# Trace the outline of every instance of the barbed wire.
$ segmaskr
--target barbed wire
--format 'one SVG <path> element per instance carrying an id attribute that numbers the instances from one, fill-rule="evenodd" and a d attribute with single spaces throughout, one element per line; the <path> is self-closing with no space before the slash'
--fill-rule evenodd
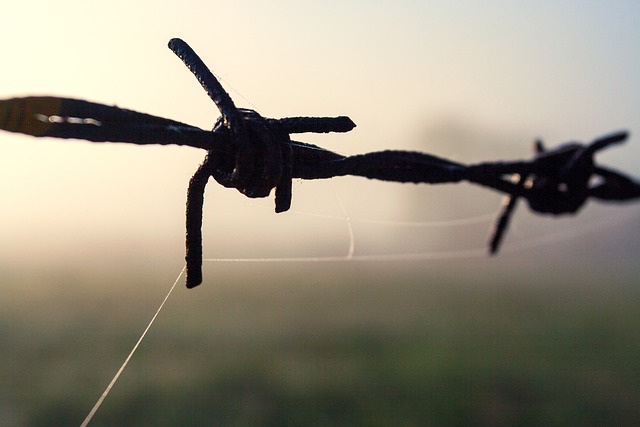
<path id="1" fill-rule="evenodd" d="M 285 212 L 291 207 L 291 178 L 322 179 L 351 175 L 392 182 L 440 184 L 467 181 L 506 194 L 505 201 L 492 230 L 489 245 L 490 254 L 497 253 L 518 200 L 525 199 L 534 213 L 557 215 L 577 213 L 590 198 L 605 201 L 627 201 L 640 198 L 640 183 L 615 170 L 596 165 L 594 158 L 596 152 L 625 141 L 629 134 L 625 131 L 614 132 L 586 144 L 574 142 L 563 144 L 553 149 L 546 149 L 541 141 L 536 141 L 532 160 L 486 162 L 467 165 L 421 152 L 392 150 L 345 156 L 315 145 L 291 140 L 290 134 L 311 132 L 315 133 L 348 132 L 356 126 L 349 117 L 295 117 L 279 119 L 265 118 L 253 110 L 237 108 L 224 88 L 192 49 L 181 39 L 172 39 L 168 46 L 194 74 L 222 114 L 211 132 L 176 121 L 113 106 L 108 106 L 83 100 L 48 96 L 15 98 L 0 101 L 0 129 L 40 137 L 72 138 L 98 142 L 121 142 L 137 144 L 172 144 L 189 146 L 206 150 L 207 155 L 190 180 L 187 192 L 186 225 L 186 285 L 191 289 L 202 282 L 202 214 L 205 188 L 210 176 L 225 187 L 234 188 L 250 198 L 267 197 L 275 187 L 275 212 Z"/>

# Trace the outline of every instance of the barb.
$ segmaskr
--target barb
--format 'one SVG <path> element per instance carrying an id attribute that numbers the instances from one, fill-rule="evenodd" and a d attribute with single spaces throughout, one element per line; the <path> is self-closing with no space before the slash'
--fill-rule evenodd
<path id="1" fill-rule="evenodd" d="M 492 229 L 489 245 L 489 251 L 491 255 L 497 254 L 502 241 L 502 239 L 508 227 L 510 220 L 510 218 L 517 204 L 519 196 L 515 195 L 509 195 L 504 198 L 501 212 L 499 216 L 496 220 Z M 519 189 L 524 189 L 527 179 L 526 175 L 515 174 L 513 177 L 513 182 L 515 182 Z M 544 152 L 544 146 L 542 141 L 538 139 L 534 145 L 534 152 L 538 155 Z"/>
<path id="2" fill-rule="evenodd" d="M 491 253 L 497 253 L 518 199 L 525 199 L 532 211 L 541 214 L 559 215 L 576 213 L 590 198 L 605 201 L 628 201 L 640 198 L 640 183 L 616 171 L 595 164 L 594 157 L 597 152 L 625 141 L 629 134 L 625 131 L 619 131 L 599 138 L 590 144 L 568 143 L 551 150 L 544 150 L 540 141 L 532 160 L 488 162 L 466 165 L 421 152 L 391 150 L 350 156 L 344 156 L 315 145 L 291 140 L 289 134 L 309 132 L 322 133 L 351 131 L 356 125 L 347 117 L 297 117 L 278 119 L 264 118 L 254 110 L 238 109 L 215 76 L 189 46 L 181 39 L 171 39 L 169 45 L 196 77 L 222 114 L 212 131 L 207 131 L 176 121 L 81 100 L 52 97 L 31 97 L 0 100 L 0 129 L 40 137 L 75 138 L 98 142 L 121 142 L 139 144 L 173 144 L 190 146 L 206 150 L 207 156 L 190 181 L 187 198 L 186 235 L 187 288 L 201 284 L 202 244 L 201 229 L 204 192 L 208 178 L 212 177 L 223 186 L 236 189 L 248 197 L 266 197 L 275 188 L 275 212 L 286 212 L 291 204 L 291 178 L 322 179 L 350 175 L 385 181 L 438 184 L 467 181 L 507 195 L 507 199 L 494 227 L 489 246 Z"/>
<path id="3" fill-rule="evenodd" d="M 212 100 L 218 108 L 224 119 L 230 126 L 242 124 L 241 115 L 229 95 L 201 59 L 186 42 L 178 38 L 174 38 L 169 41 L 168 46 L 183 62 L 199 81 L 207 94 Z M 232 132 L 237 130 L 231 128 Z"/>

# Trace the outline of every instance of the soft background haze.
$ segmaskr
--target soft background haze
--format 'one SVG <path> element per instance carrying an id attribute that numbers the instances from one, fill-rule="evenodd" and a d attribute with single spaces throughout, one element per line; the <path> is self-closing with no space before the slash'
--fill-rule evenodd
<path id="1" fill-rule="evenodd" d="M 527 158 L 533 139 L 540 136 L 550 146 L 572 140 L 585 141 L 621 128 L 632 131 L 628 143 L 598 155 L 598 161 L 640 178 L 640 3 L 633 1 L 319 1 L 180 1 L 113 1 L 100 3 L 65 1 L 4 2 L 0 7 L 1 98 L 45 94 L 86 99 L 119 106 L 210 128 L 219 113 L 183 64 L 166 47 L 169 38 L 180 37 L 187 41 L 222 81 L 237 105 L 256 109 L 266 117 L 350 115 L 358 127 L 348 134 L 300 135 L 297 139 L 348 154 L 390 149 L 419 150 L 464 162 Z M 273 295 L 312 284 L 299 301 L 316 298 L 328 304 L 309 321 L 320 329 L 348 325 L 367 330 L 358 313 L 369 313 L 368 284 L 378 307 L 392 319 L 410 303 L 416 313 L 429 312 L 436 303 L 447 312 L 447 297 L 434 304 L 430 289 L 451 286 L 452 299 L 491 285 L 490 318 L 500 310 L 503 292 L 533 288 L 552 299 L 559 288 L 582 295 L 584 288 L 608 289 L 624 301 L 637 300 L 640 205 L 589 205 L 575 218 L 533 217 L 522 203 L 498 258 L 449 259 L 443 252 L 484 249 L 491 216 L 497 211 L 501 196 L 469 185 L 419 186 L 372 182 L 361 178 L 341 178 L 320 182 L 294 182 L 292 213 L 273 214 L 273 198 L 255 201 L 210 182 L 204 222 L 205 258 L 235 258 L 345 255 L 350 245 L 345 216 L 353 220 L 356 254 L 431 253 L 436 260 L 301 264 L 205 264 L 205 284 L 193 291 L 177 288 L 163 322 L 152 329 L 160 343 L 174 325 L 186 322 L 202 326 L 201 337 L 211 336 L 226 319 L 244 320 L 242 315 L 220 318 L 205 311 L 189 322 L 189 307 L 208 301 L 219 303 L 221 290 L 235 296 L 232 313 L 268 313 Z M 70 404 L 62 397 L 56 411 L 70 415 L 70 424 L 78 424 L 104 388 L 183 266 L 185 186 L 205 153 L 186 147 L 143 147 L 45 139 L 0 132 L 0 275 L 2 328 L 24 345 L 4 344 L 6 382 L 0 386 L 0 410 L 16 425 L 26 424 L 38 398 L 23 398 L 55 382 L 81 381 L 78 371 L 95 376 L 80 409 L 64 410 Z M 112 357 L 89 357 L 82 367 L 73 362 L 47 369 L 29 358 L 54 340 L 72 354 L 85 352 L 84 333 L 92 335 L 105 348 L 121 345 Z M 353 302 L 343 317 L 338 317 L 326 297 L 343 293 Z M 274 327 L 275 334 L 304 323 L 306 308 Z M 90 331 L 68 338 L 63 327 L 80 323 L 91 325 Z M 132 362 L 124 376 L 152 370 L 153 356 L 144 364 Z M 206 355 L 214 350 L 187 341 L 182 351 Z M 370 222 L 436 222 L 429 228 Z M 104 326 L 115 319 L 133 319 L 114 332 Z M 403 298 L 395 299 L 388 293 L 409 282 Z M 445 221 L 484 217 L 463 227 Z M 128 394 L 125 379 L 112 392 Z M 247 323 L 248 330 L 265 324 L 262 319 Z M 32 337 L 19 331 L 28 320 Z M 615 307 L 594 323 L 606 322 Z M 152 411 L 143 407 L 130 411 L 143 414 Z M 350 283 L 363 282 L 352 294 Z M 34 369 L 34 380 L 22 381 Z"/>

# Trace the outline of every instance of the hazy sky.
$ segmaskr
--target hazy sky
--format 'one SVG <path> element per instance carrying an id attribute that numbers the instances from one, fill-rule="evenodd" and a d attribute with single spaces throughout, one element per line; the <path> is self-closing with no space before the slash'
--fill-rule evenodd
<path id="1" fill-rule="evenodd" d="M 208 128 L 219 114 L 189 72 L 165 46 L 172 36 L 185 39 L 221 79 L 237 105 L 253 108 L 270 117 L 297 115 L 349 115 L 359 126 L 349 134 L 299 137 L 347 154 L 391 148 L 421 150 L 467 162 L 529 156 L 531 139 L 542 136 L 550 146 L 573 139 L 586 140 L 623 127 L 633 132 L 628 144 L 599 157 L 601 161 L 640 177 L 640 4 L 636 1 L 350 1 L 224 1 L 112 1 L 94 6 L 88 1 L 55 1 L 5 2 L 0 8 L 0 47 L 3 59 L 0 98 L 33 94 L 47 94 L 83 98 L 172 118 Z M 0 267 L 37 258 L 67 259 L 69 253 L 90 253 L 100 247 L 154 255 L 164 247 L 181 262 L 185 186 L 204 153 L 191 148 L 103 146 L 82 142 L 31 138 L 0 132 L 0 240 Z M 373 183 L 360 179 L 341 179 L 328 183 L 295 183 L 293 209 L 342 215 L 336 192 L 351 217 L 390 220 L 440 220 L 486 214 L 494 210 L 499 198 L 486 190 L 457 185 L 443 189 Z M 273 219 L 272 199 L 260 202 L 264 209 L 210 183 L 204 239 L 210 241 L 210 255 L 224 242 L 250 257 L 257 240 L 271 239 L 312 251 L 317 238 L 335 239 L 337 247 L 346 246 L 344 223 L 330 224 L 330 233 L 318 219 Z M 624 227 L 637 227 L 640 210 L 636 207 L 594 210 L 596 219 L 629 211 Z M 397 234 L 393 229 L 367 228 L 356 238 L 363 242 Z M 459 247 L 483 247 L 486 225 L 467 235 Z M 434 230 L 434 251 L 454 230 Z M 265 227 L 279 232 L 262 238 L 258 233 Z M 566 227 L 551 220 L 545 218 L 543 227 Z"/>

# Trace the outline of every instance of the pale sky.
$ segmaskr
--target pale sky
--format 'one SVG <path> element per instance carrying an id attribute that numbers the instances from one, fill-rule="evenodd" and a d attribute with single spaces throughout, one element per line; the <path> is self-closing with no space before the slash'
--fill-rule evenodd
<path id="1" fill-rule="evenodd" d="M 187 41 L 213 70 L 239 106 L 253 108 L 270 118 L 297 115 L 349 115 L 359 127 L 345 135 L 299 136 L 303 140 L 348 154 L 387 149 L 417 149 L 464 162 L 528 157 L 532 139 L 542 136 L 549 146 L 574 139 L 585 141 L 619 128 L 632 131 L 627 144 L 597 158 L 603 163 L 640 178 L 640 3 L 636 1 L 350 1 L 205 1 L 112 1 L 94 6 L 88 1 L 55 1 L 5 2 L 0 8 L 0 47 L 3 59 L 0 98 L 45 94 L 87 99 L 172 118 L 208 129 L 219 114 L 190 73 L 166 47 L 169 38 L 180 37 Z M 0 136 L 0 240 L 0 267 L 51 258 L 53 264 L 69 262 L 77 252 L 113 251 L 115 256 L 156 256 L 165 249 L 181 265 L 184 203 L 187 181 L 205 154 L 195 149 L 175 147 L 133 147 L 25 137 L 2 132 Z M 337 179 L 330 183 L 295 183 L 292 209 L 343 216 L 336 193 L 351 218 L 399 221 L 438 221 L 494 213 L 501 198 L 486 190 L 463 185 L 440 188 L 373 183 L 362 179 Z M 341 251 L 347 246 L 344 224 L 273 215 L 273 198 L 256 203 L 210 183 L 205 224 L 205 256 L 258 256 L 264 240 L 312 253 L 318 241 L 324 239 Z M 537 223 L 548 232 L 562 231 L 585 218 L 595 220 L 626 214 L 620 233 L 639 224 L 639 205 L 603 209 L 589 205 L 582 216 L 562 223 L 546 218 Z M 416 249 L 391 240 L 399 231 L 369 227 L 356 230 L 356 252 L 367 242 L 400 252 Z M 457 249 L 483 247 L 486 225 L 467 234 Z M 425 231 L 425 239 L 434 238 L 429 250 L 449 249 L 445 243 L 454 230 Z M 518 214 L 524 222 L 530 219 L 523 204 Z M 276 230 L 262 237 L 263 229 Z M 216 252 L 228 245 L 231 252 Z"/>

